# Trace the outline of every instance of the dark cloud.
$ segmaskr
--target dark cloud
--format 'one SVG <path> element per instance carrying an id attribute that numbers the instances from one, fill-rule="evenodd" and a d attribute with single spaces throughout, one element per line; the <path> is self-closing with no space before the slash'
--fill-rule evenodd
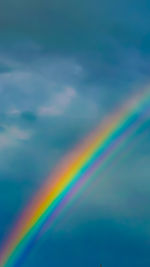
<path id="1" fill-rule="evenodd" d="M 117 223 L 109 218 L 104 217 L 97 221 L 91 220 L 90 222 L 86 220 L 76 227 L 73 232 L 67 231 L 63 233 L 55 232 L 55 230 L 49 232 L 49 234 L 45 235 L 37 245 L 33 253 L 35 257 L 30 257 L 25 265 L 26 266 L 34 266 L 38 260 L 40 267 L 42 263 L 43 264 L 47 265 L 51 264 L 56 267 L 60 266 L 60 265 L 69 267 L 70 266 L 88 266 L 88 267 L 102 264 L 107 267 L 112 266 L 121 266 L 125 267 L 128 263 L 129 267 L 133 265 L 137 267 L 144 262 L 149 265 L 149 246 L 148 241 L 143 240 L 142 236 L 140 234 L 135 237 L 130 228 L 123 223 Z M 45 246 L 45 251 L 40 249 Z M 59 251 L 59 257 L 57 256 Z"/>
<path id="2" fill-rule="evenodd" d="M 44 0 L 41 4 L 41 0 L 21 1 L 15 0 L 12 5 L 10 0 L 5 1 L 1 1 L 1 8 L 0 25 L 2 34 L 1 37 L 1 46 L 11 49 L 12 53 L 16 57 L 20 57 L 21 61 L 26 61 L 30 62 L 40 55 L 49 55 L 49 58 L 59 56 L 71 56 L 77 60 L 84 68 L 87 74 L 85 77 L 85 83 L 100 83 L 109 86 L 110 90 L 119 90 L 119 88 L 123 88 L 131 87 L 135 82 L 140 83 L 145 83 L 149 78 L 150 60 L 149 56 L 150 48 L 149 44 L 150 40 L 149 35 L 149 5 L 148 1 L 132 1 L 127 1 L 115 0 L 112 4 L 109 0 L 105 1 L 70 1 L 66 0 L 60 1 L 50 1 Z M 28 42 L 34 43 L 28 46 Z"/>
<path id="3" fill-rule="evenodd" d="M 138 48 L 142 47 L 144 44 L 148 47 L 146 43 L 148 36 L 149 26 L 148 28 L 149 17 L 149 13 L 148 11 L 149 5 L 148 1 L 144 0 L 141 5 L 141 1 L 123 1 L 117 0 L 112 3 L 108 0 L 99 2 L 98 0 L 90 1 L 70 1 L 66 0 L 60 1 L 49 1 L 45 0 L 41 2 L 41 0 L 22 1 L 14 0 L 13 3 L 9 0 L 5 1 L 1 1 L 1 14 L 0 19 L 1 31 L 14 35 L 14 38 L 17 34 L 29 36 L 34 39 L 40 40 L 56 51 L 68 51 L 73 49 L 75 51 L 82 49 L 82 51 L 87 51 L 88 49 L 105 50 L 109 45 L 108 37 L 112 37 L 127 47 L 135 45 Z"/>
<path id="4" fill-rule="evenodd" d="M 0 64 L 0 73 L 6 73 L 11 71 L 11 68 L 7 67 L 9 66 L 3 65 Z"/>
<path id="5" fill-rule="evenodd" d="M 23 120 L 30 123 L 31 122 L 32 123 L 36 121 L 37 117 L 34 113 L 29 111 L 24 111 L 26 112 L 22 112 L 21 117 Z"/>
<path id="6" fill-rule="evenodd" d="M 5 127 L 1 126 L 0 127 L 0 133 L 3 133 L 5 131 Z"/>

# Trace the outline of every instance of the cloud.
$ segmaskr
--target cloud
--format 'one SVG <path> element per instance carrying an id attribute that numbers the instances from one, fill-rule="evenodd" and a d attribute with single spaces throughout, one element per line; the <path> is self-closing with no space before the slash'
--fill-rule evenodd
<path id="1" fill-rule="evenodd" d="M 82 78 L 82 69 L 73 59 L 67 58 L 68 59 L 60 58 L 51 58 L 51 55 L 46 56 L 41 53 L 39 57 L 35 57 L 30 63 L 21 60 L 21 58 L 14 58 L 13 54 L 9 55 L 10 61 L 12 57 L 11 72 L 1 73 L 0 76 L 0 98 L 4 100 L 0 102 L 0 113 L 6 113 L 9 115 L 18 115 L 24 112 L 31 112 L 35 113 L 41 109 L 41 113 L 45 113 L 58 114 L 63 113 L 69 104 L 78 92 L 75 89 Z M 2 58 L 5 62 L 5 53 Z M 8 55 L 6 55 L 6 63 L 7 59 Z"/>
<path id="2" fill-rule="evenodd" d="M 77 94 L 74 88 L 70 87 L 65 87 L 64 90 L 58 93 L 56 93 L 51 101 L 52 104 L 50 106 L 46 106 L 42 107 L 39 109 L 39 113 L 40 115 L 44 115 L 55 116 L 62 115 L 74 99 L 75 98 Z"/>
<path id="3" fill-rule="evenodd" d="M 24 111 L 26 112 L 22 112 L 20 115 L 22 116 L 20 116 L 24 121 L 32 123 L 36 121 L 37 119 L 37 115 L 35 113 L 28 111 Z"/>
<path id="4" fill-rule="evenodd" d="M 4 131 L 0 132 L 0 148 L 3 149 L 18 146 L 20 141 L 26 141 L 30 139 L 32 135 L 33 134 L 29 131 L 21 129 L 16 126 L 3 126 L 3 130 Z"/>
<path id="5" fill-rule="evenodd" d="M 20 129 L 16 127 L 11 127 L 10 129 L 9 127 L 9 132 L 11 136 L 15 136 L 13 137 L 20 140 L 26 140 L 30 139 L 31 135 L 31 133 L 29 131 Z"/>

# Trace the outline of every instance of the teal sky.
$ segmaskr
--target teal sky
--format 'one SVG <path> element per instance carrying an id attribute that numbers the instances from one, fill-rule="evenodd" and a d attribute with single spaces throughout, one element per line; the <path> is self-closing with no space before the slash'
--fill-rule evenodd
<path id="1" fill-rule="evenodd" d="M 144 89 L 150 83 L 150 2 L 145 0 L 141 1 L 101 0 L 73 0 L 0 0 L 0 7 L 0 210 L 0 245 L 8 234 L 17 217 L 57 163 L 110 114 L 124 104 L 131 96 Z M 103 267 L 150 266 L 149 246 L 150 234 L 150 182 L 149 178 L 150 168 L 149 162 L 150 156 L 150 127 L 148 114 L 145 128 L 135 133 L 133 140 L 114 159 L 113 167 L 109 166 L 104 176 L 97 175 L 97 183 L 93 182 L 90 187 L 85 190 L 71 208 L 57 222 L 53 228 L 43 235 L 29 255 L 24 261 L 23 267 L 58 267 L 62 266 L 67 267 L 97 267 L 102 263 Z"/>

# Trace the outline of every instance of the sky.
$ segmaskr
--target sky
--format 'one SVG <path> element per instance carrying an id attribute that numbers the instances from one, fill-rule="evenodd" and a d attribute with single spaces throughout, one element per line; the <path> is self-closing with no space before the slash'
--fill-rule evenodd
<path id="1" fill-rule="evenodd" d="M 60 160 L 98 126 L 102 121 L 134 95 L 150 84 L 150 2 L 146 0 L 141 1 L 117 0 L 75 0 L 0 0 L 0 7 L 0 211 L 0 245 L 8 234 L 23 208 L 37 191 Z M 102 179 L 98 179 L 98 183 L 94 183 L 84 191 L 70 209 L 66 211 L 65 216 L 60 218 L 52 229 L 48 230 L 37 243 L 22 265 L 26 267 L 42 266 L 63 267 L 98 267 L 101 262 L 103 267 L 150 266 L 150 260 L 149 250 L 150 244 L 150 182 L 149 178 L 150 168 L 149 162 L 150 156 L 150 122 L 148 117 L 146 131 L 135 134 L 133 146 L 124 148 L 116 158 L 112 167 L 109 168 Z"/>

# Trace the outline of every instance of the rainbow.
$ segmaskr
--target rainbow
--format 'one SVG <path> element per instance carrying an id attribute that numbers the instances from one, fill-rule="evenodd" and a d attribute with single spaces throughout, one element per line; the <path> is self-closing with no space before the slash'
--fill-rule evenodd
<path id="1" fill-rule="evenodd" d="M 90 135 L 60 162 L 56 167 L 45 183 L 31 201 L 21 215 L 14 227 L 11 234 L 5 242 L 0 250 L 0 267 L 11 267 L 20 266 L 31 249 L 31 248 L 37 241 L 45 227 L 50 227 L 54 221 L 63 210 L 65 207 L 83 186 L 88 183 L 88 181 L 94 177 L 94 173 L 105 166 L 113 156 L 120 145 L 132 135 L 142 124 L 148 114 L 150 106 L 150 94 L 148 90 L 143 90 L 145 91 L 135 96 L 120 109 L 112 115 L 105 119 L 95 131 Z"/>

